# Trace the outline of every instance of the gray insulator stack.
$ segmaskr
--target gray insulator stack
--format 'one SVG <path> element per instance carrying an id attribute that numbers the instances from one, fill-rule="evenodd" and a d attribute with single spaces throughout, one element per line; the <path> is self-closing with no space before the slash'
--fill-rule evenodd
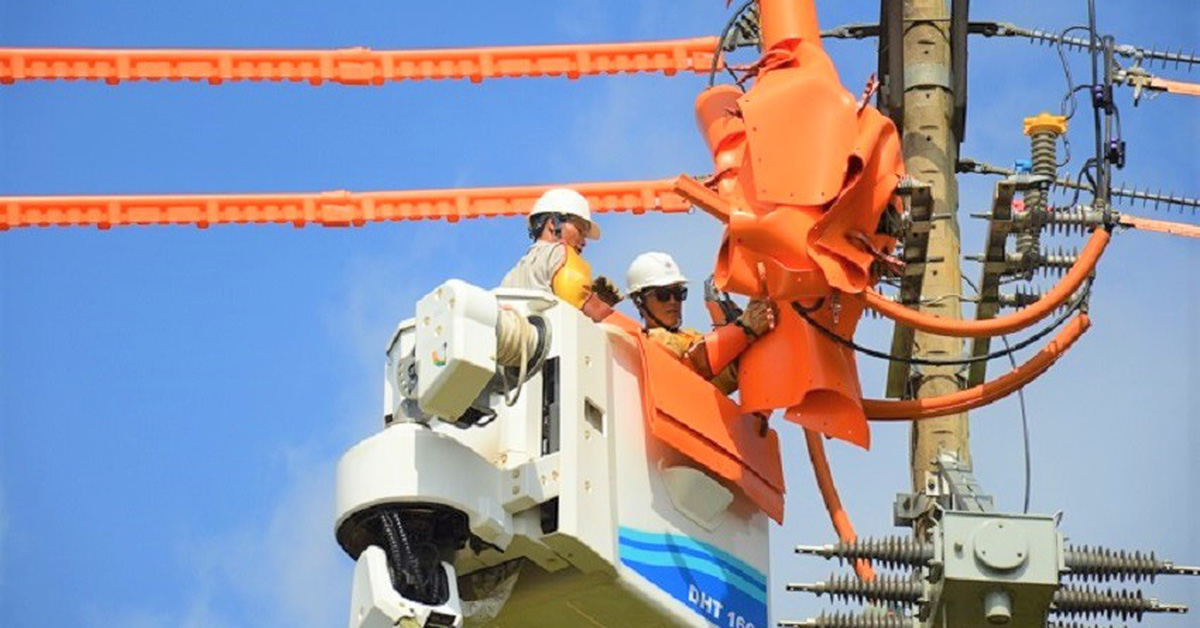
<path id="1" fill-rule="evenodd" d="M 890 567 L 924 567 L 933 558 L 934 550 L 932 544 L 901 537 L 887 537 L 879 539 L 860 539 L 849 543 L 845 542 L 822 546 L 796 546 L 797 553 L 821 556 L 827 559 L 836 558 L 843 562 L 865 559 Z"/>
<path id="2" fill-rule="evenodd" d="M 1117 618 L 1122 620 L 1134 618 L 1140 621 L 1145 613 L 1187 613 L 1187 607 L 1182 605 L 1162 604 L 1156 598 L 1144 598 L 1141 591 L 1106 591 L 1068 587 L 1064 587 L 1055 593 L 1051 612 L 1060 615 L 1070 615 L 1090 618 L 1102 615 L 1107 619 Z"/>
<path id="3" fill-rule="evenodd" d="M 1037 265 L 1043 274 L 1047 274 L 1062 275 L 1074 265 L 1078 258 L 1078 249 L 1066 249 L 1059 247 L 1053 250 L 1043 250 L 1039 252 Z"/>
<path id="4" fill-rule="evenodd" d="M 779 628 L 916 628 L 920 625 L 912 618 L 856 615 L 846 613 L 823 613 L 817 617 L 802 621 L 778 621 Z"/>
<path id="5" fill-rule="evenodd" d="M 1105 220 L 1104 212 L 1093 209 L 1089 206 L 1081 205 L 1073 207 L 1056 209 L 1052 211 L 1048 211 L 1046 215 L 1046 227 L 1052 235 L 1072 235 L 1085 233 L 1093 228 L 1104 224 Z"/>
<path id="6" fill-rule="evenodd" d="M 1036 268 L 1037 256 L 1040 249 L 1041 231 L 1047 221 L 1048 192 L 1044 189 L 1036 188 L 1024 192 L 1025 212 L 1016 237 L 1016 250 L 1020 260 L 1019 274 L 1030 280 Z M 1032 174 L 1044 176 L 1051 181 L 1055 180 L 1057 173 L 1057 143 L 1058 133 L 1052 130 L 1037 129 L 1030 132 Z"/>
<path id="7" fill-rule="evenodd" d="M 898 575 L 878 575 L 873 580 L 865 581 L 852 574 L 843 575 L 831 575 L 827 581 L 808 584 L 787 584 L 787 590 L 813 593 L 817 595 L 827 595 L 836 602 L 883 603 L 917 604 L 923 594 L 923 585 L 921 581 Z"/>
<path id="8" fill-rule="evenodd" d="M 1045 628 L 1115 628 L 1110 626 L 1104 626 L 1092 624 L 1086 624 L 1071 622 L 1048 622 Z"/>
<path id="9" fill-rule="evenodd" d="M 998 302 L 1002 307 L 1017 308 L 1023 308 L 1032 304 L 1041 299 L 1043 295 L 1039 289 L 1035 288 L 1026 288 L 1019 285 L 1013 293 L 1006 293 L 1002 292 L 998 294 Z"/>
<path id="10" fill-rule="evenodd" d="M 1063 555 L 1068 572 L 1064 575 L 1068 577 L 1098 581 L 1122 580 L 1130 579 L 1136 581 L 1146 579 L 1153 582 L 1157 575 L 1200 575 L 1200 567 L 1176 566 L 1173 562 L 1157 559 L 1153 552 L 1146 554 L 1135 551 L 1117 551 L 1099 547 L 1095 548 L 1068 546 Z"/>

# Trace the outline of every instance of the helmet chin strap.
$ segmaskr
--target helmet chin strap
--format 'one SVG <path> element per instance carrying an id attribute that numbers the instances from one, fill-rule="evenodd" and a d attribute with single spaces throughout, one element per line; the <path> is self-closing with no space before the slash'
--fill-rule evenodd
<path id="1" fill-rule="evenodd" d="M 632 299 L 639 312 L 644 317 L 654 322 L 659 327 L 666 329 L 674 334 L 679 331 L 680 325 L 671 326 L 667 325 L 651 312 L 649 308 L 645 305 L 644 296 L 643 292 L 638 294 L 632 295 Z M 649 327 L 644 325 L 643 331 L 647 331 Z"/>

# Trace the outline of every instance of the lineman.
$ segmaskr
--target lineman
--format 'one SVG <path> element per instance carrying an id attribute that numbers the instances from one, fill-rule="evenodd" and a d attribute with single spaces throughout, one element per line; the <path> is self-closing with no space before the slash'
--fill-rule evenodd
<path id="1" fill-rule="evenodd" d="M 593 283 L 590 265 L 580 256 L 588 240 L 599 240 L 600 228 L 591 218 L 588 202 L 579 192 L 565 188 L 555 188 L 547 191 L 536 201 L 528 217 L 529 236 L 534 241 L 525 254 L 506 275 L 501 283 L 501 287 L 535 289 L 552 293 L 578 308 L 595 320 L 600 320 L 609 313 L 620 297 L 610 281 L 600 276 Z"/>
<path id="2" fill-rule="evenodd" d="M 687 296 L 686 279 L 670 255 L 659 252 L 647 252 L 635 258 L 628 271 L 628 291 L 643 320 L 646 335 L 670 351 L 694 371 L 704 377 L 725 394 L 729 394 L 737 388 L 734 360 L 753 342 L 775 327 L 776 312 L 771 301 L 752 300 L 745 311 L 732 322 L 718 328 L 706 335 L 689 328 L 682 328 L 682 305 Z"/>

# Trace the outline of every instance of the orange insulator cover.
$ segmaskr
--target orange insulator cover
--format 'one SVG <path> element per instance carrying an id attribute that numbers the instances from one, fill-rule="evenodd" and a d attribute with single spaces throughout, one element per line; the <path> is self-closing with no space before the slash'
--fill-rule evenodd
<path id="1" fill-rule="evenodd" d="M 814 305 L 813 316 L 844 337 L 852 337 L 862 310 L 861 299 L 851 297 L 872 286 L 871 265 L 895 246 L 893 238 L 875 233 L 883 213 L 893 201 L 895 188 L 904 174 L 900 137 L 891 121 L 869 106 L 862 105 L 840 84 L 834 66 L 821 47 L 811 0 L 760 0 L 760 13 L 765 55 L 753 68 L 756 80 L 743 96 L 724 86 L 708 89 L 696 101 L 696 120 L 714 157 L 715 175 L 707 184 L 724 202 L 705 202 L 702 206 L 726 225 L 714 273 L 715 284 L 723 290 L 777 301 L 781 314 L 778 328 L 751 346 L 740 358 L 741 405 L 744 411 L 786 410 L 787 418 L 817 432 L 868 447 L 870 440 L 852 351 L 822 335 L 790 309 L 792 300 Z M 694 201 L 705 196 L 699 191 L 686 192 L 677 183 L 676 191 Z"/>

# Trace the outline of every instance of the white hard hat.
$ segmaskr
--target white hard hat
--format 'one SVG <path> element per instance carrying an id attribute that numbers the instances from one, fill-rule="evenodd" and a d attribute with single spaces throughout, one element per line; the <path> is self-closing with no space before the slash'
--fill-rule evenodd
<path id="1" fill-rule="evenodd" d="M 581 194 L 574 190 L 566 188 L 555 188 L 547 191 L 538 198 L 529 214 L 530 218 L 537 215 L 550 213 L 570 215 L 582 218 L 590 225 L 585 237 L 595 240 L 600 239 L 600 227 L 591 219 L 589 205 L 587 199 Z"/>
<path id="2" fill-rule="evenodd" d="M 658 252 L 648 252 L 640 255 L 633 260 L 627 272 L 627 288 L 630 293 L 635 293 L 647 288 L 662 287 L 685 283 L 687 280 L 672 257 L 666 253 Z"/>

